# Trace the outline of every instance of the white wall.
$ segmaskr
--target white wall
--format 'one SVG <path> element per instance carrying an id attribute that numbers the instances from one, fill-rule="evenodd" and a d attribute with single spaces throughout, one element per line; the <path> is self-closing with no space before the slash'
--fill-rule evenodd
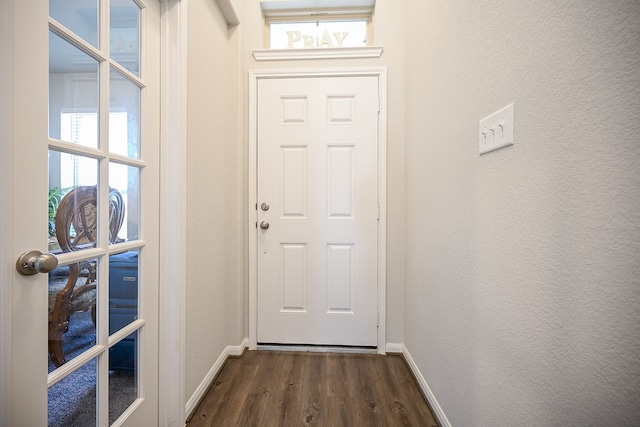
<path id="1" fill-rule="evenodd" d="M 244 337 L 244 290 L 246 285 L 245 222 L 244 218 L 246 194 L 244 179 L 245 173 L 244 145 L 240 130 L 241 99 L 239 94 L 241 77 L 239 68 L 237 29 L 229 29 L 216 3 L 212 0 L 188 0 L 187 179 L 187 197 L 186 368 L 185 397 L 189 399 L 227 346 L 240 345 Z"/>
<path id="2" fill-rule="evenodd" d="M 262 62 L 253 60 L 253 49 L 263 49 L 263 20 L 259 0 L 248 0 L 243 3 L 241 11 L 244 68 L 242 77 L 246 83 L 249 70 L 279 69 L 294 69 L 339 68 L 382 66 L 388 66 L 388 119 L 387 234 L 387 342 L 398 343 L 403 342 L 404 280 L 404 174 L 404 59 L 405 55 L 404 42 L 404 29 L 401 24 L 404 16 L 404 3 L 391 0 L 376 0 L 374 45 L 383 46 L 384 50 L 380 59 L 362 59 L 270 61 Z M 248 98 L 248 89 L 245 82 L 244 99 Z M 245 117 L 247 127 L 249 118 Z M 248 114 L 247 106 L 244 114 Z"/>
<path id="3" fill-rule="evenodd" d="M 407 96 L 406 191 L 407 233 L 405 343 L 447 417 L 454 426 L 538 426 L 637 425 L 640 415 L 640 6 L 637 1 L 548 1 L 408 0 L 406 14 L 407 42 L 406 80 Z M 479 157 L 477 140 L 478 120 L 514 101 L 515 105 L 515 146 Z"/>

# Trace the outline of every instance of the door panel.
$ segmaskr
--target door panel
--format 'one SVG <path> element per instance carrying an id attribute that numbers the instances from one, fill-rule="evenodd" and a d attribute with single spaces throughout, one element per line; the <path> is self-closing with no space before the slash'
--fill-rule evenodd
<path id="1" fill-rule="evenodd" d="M 257 343 L 370 346 L 377 346 L 377 319 L 378 147 L 378 76 L 349 77 L 265 79 L 258 81 L 258 133 L 257 154 L 258 240 L 258 315 Z M 270 206 L 265 211 L 263 202 Z"/>

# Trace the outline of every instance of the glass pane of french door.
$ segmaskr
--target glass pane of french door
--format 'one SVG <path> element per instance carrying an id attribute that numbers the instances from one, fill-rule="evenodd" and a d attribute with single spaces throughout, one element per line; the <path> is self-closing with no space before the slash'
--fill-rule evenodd
<path id="1" fill-rule="evenodd" d="M 150 255 L 148 242 L 141 238 L 145 226 L 142 205 L 149 187 L 142 185 L 148 164 L 145 154 L 157 149 L 151 140 L 150 151 L 145 151 L 144 115 L 143 92 L 148 89 L 143 60 L 145 50 L 144 1 L 124 0 L 87 0 L 81 1 L 49 0 L 49 213 L 47 235 L 50 253 L 57 255 L 60 265 L 48 275 L 49 425 L 111 425 L 132 405 L 142 406 L 140 362 L 146 353 L 142 343 L 150 324 L 141 309 L 144 296 L 153 294 L 145 290 L 144 259 Z"/>
<path id="2" fill-rule="evenodd" d="M 76 34 L 83 40 L 95 47 L 99 46 L 99 0 L 88 0 L 77 2 L 71 2 L 67 0 L 49 0 L 49 16 Z"/>

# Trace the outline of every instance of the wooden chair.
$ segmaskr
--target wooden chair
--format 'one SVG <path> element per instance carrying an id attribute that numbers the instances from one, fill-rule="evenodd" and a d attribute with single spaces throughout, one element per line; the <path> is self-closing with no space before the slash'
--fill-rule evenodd
<path id="1" fill-rule="evenodd" d="M 50 283 L 48 339 L 48 349 L 51 360 L 58 367 L 67 362 L 62 344 L 63 334 L 68 330 L 71 313 L 91 310 L 94 324 L 96 320 L 95 309 L 97 293 L 96 270 L 95 262 L 83 261 L 68 265 L 69 273 L 66 282 L 62 281 L 61 286 L 57 288 Z M 98 221 L 97 208 L 97 188 L 93 186 L 81 186 L 75 188 L 65 195 L 59 205 L 55 221 L 58 244 L 63 252 L 70 252 L 96 246 Z M 110 189 L 109 198 L 109 244 L 115 243 L 125 216 L 125 209 L 123 197 L 117 189 Z"/>

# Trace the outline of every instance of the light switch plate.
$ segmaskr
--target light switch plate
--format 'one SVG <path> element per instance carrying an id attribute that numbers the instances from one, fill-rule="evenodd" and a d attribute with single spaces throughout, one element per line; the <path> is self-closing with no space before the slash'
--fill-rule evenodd
<path id="1" fill-rule="evenodd" d="M 514 104 L 513 103 L 479 121 L 479 154 L 481 155 L 513 144 L 514 140 L 513 136 L 514 132 Z"/>

